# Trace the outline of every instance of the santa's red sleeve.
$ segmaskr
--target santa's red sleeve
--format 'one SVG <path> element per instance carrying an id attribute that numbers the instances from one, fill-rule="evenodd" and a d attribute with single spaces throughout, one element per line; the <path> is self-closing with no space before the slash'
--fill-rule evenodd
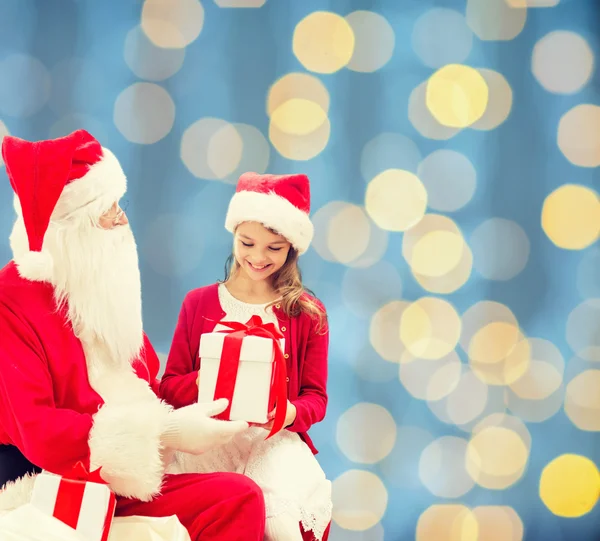
<path id="1" fill-rule="evenodd" d="M 165 371 L 161 379 L 160 390 L 160 397 L 177 409 L 198 402 L 198 388 L 196 383 L 199 367 L 196 362 L 199 336 L 193 336 L 192 317 L 193 309 L 191 297 L 188 293 L 181 308 L 166 365 Z M 191 346 L 196 343 L 196 350 Z"/>
<path id="2" fill-rule="evenodd" d="M 160 439 L 165 420 L 169 410 L 152 392 L 148 394 L 153 398 L 138 402 L 127 401 L 104 405 L 93 415 L 57 407 L 54 398 L 52 378 L 48 368 L 42 343 L 32 327 L 9 307 L 0 302 L 0 424 L 13 444 L 17 446 L 29 461 L 41 468 L 60 475 L 67 473 L 77 461 L 82 461 L 87 468 L 94 469 L 102 467 L 102 475 L 114 492 L 122 496 L 148 501 L 159 492 L 164 472 L 162 449 Z"/>

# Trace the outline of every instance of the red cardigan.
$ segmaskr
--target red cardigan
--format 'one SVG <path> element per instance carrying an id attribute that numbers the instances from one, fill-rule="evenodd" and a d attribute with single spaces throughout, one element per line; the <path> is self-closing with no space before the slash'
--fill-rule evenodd
<path id="1" fill-rule="evenodd" d="M 295 422 L 286 429 L 298 433 L 316 455 L 317 451 L 307 433 L 310 427 L 324 418 L 328 399 L 326 390 L 329 332 L 327 324 L 317 332 L 318 323 L 314 317 L 305 313 L 290 319 L 280 308 L 278 304 L 273 309 L 285 338 L 285 356 L 287 360 L 288 399 L 296 406 L 297 413 Z M 160 385 L 160 393 L 162 398 L 177 408 L 196 402 L 198 397 L 196 379 L 199 368 L 199 343 L 201 334 L 212 332 L 218 321 L 223 319 L 226 315 L 220 304 L 218 294 L 218 283 L 193 290 L 186 295 L 180 312 L 166 366 Z M 319 303 L 324 312 L 325 308 Z"/>

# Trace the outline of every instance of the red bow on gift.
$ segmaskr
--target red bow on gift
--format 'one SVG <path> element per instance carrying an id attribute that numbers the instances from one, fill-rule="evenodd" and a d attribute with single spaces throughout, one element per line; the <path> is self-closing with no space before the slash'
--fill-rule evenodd
<path id="1" fill-rule="evenodd" d="M 264 323 L 259 315 L 255 315 L 246 323 L 219 321 L 221 325 L 229 328 L 218 332 L 228 333 L 224 340 L 220 366 L 215 389 L 214 399 L 227 398 L 229 402 L 227 409 L 217 417 L 225 420 L 229 419 L 232 401 L 239 365 L 239 360 L 243 339 L 247 336 L 257 336 L 271 339 L 273 343 L 273 360 L 274 366 L 271 383 L 271 389 L 269 399 L 269 411 L 276 407 L 275 417 L 272 428 L 266 439 L 280 431 L 284 426 L 287 410 L 287 397 L 286 366 L 282 350 L 278 341 L 284 336 L 274 323 Z"/>

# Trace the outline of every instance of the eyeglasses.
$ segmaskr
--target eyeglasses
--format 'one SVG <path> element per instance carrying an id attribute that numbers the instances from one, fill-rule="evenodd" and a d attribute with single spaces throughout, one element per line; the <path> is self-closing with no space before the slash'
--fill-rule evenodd
<path id="1" fill-rule="evenodd" d="M 111 221 L 113 226 L 117 226 L 121 220 L 124 214 L 127 209 L 129 204 L 129 200 L 125 200 L 120 203 L 122 204 L 115 203 L 111 209 L 104 214 L 103 214 L 101 218 L 106 220 Z"/>

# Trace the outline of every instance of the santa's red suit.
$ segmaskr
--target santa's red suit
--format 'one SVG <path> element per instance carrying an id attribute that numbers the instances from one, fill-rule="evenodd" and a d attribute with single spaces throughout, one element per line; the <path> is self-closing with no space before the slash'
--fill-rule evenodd
<path id="1" fill-rule="evenodd" d="M 210 417 L 225 408 L 222 402 L 175 411 L 157 397 L 159 360 L 142 329 L 139 273 L 133 236 L 120 212 L 116 214 L 115 227 L 103 228 L 98 225 L 99 216 L 107 216 L 125 192 L 127 181 L 115 157 L 84 130 L 57 140 L 32 143 L 8 136 L 3 141 L 3 157 L 16 197 L 17 220 L 10 239 L 14 258 L 0 273 L 0 445 L 15 445 L 31 463 L 54 474 L 66 474 L 80 460 L 90 470 L 101 468 L 101 475 L 118 497 L 116 516 L 177 516 L 193 540 L 262 541 L 264 532 L 264 502 L 259 488 L 245 476 L 226 474 L 200 475 L 166 475 L 169 460 L 175 450 L 199 453 L 224 442 L 245 427 L 244 423 L 218 421 Z M 14 509 L 28 501 L 34 477 L 26 476 L 0 490 L 0 510 Z"/>

